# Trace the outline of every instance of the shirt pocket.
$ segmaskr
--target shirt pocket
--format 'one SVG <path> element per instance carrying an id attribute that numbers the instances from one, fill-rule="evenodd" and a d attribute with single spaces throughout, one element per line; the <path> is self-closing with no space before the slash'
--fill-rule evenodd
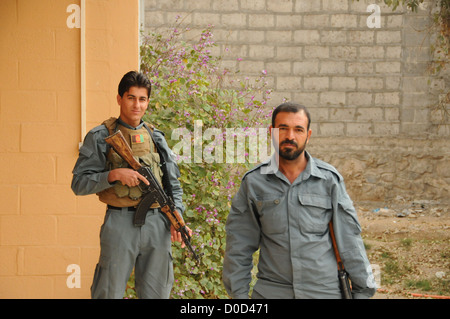
<path id="1" fill-rule="evenodd" d="M 256 200 L 254 209 L 256 208 L 259 218 L 261 226 L 263 232 L 267 234 L 276 234 L 285 233 L 288 227 L 287 218 L 286 208 L 282 209 L 283 196 L 279 195 L 274 195 L 273 194 L 269 195 L 260 197 Z"/>
<path id="2" fill-rule="evenodd" d="M 300 203 L 300 207 L 298 217 L 300 227 L 304 232 L 318 235 L 323 234 L 327 231 L 329 221 L 331 220 L 331 197 L 326 195 L 306 194 L 299 194 L 298 199 Z"/>
<path id="3" fill-rule="evenodd" d="M 79 150 L 79 153 L 86 157 L 86 158 L 90 158 L 90 157 L 93 153 L 93 151 L 86 146 L 84 145 L 82 145 Z"/>

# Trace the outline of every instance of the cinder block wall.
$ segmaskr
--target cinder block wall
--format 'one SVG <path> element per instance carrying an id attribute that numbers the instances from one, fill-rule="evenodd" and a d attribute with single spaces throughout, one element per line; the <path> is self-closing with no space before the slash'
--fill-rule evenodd
<path id="1" fill-rule="evenodd" d="M 430 53 L 431 42 L 426 30 L 430 20 L 430 2 L 415 14 L 399 7 L 395 12 L 379 0 L 199 0 L 195 1 L 179 0 L 167 1 L 145 0 L 145 29 L 150 30 L 168 27 L 173 24 L 176 15 L 180 15 L 195 33 L 209 24 L 215 25 L 214 38 L 218 45 L 213 54 L 222 55 L 225 67 L 240 68 L 242 76 L 255 77 L 267 69 L 269 82 L 274 91 L 271 102 L 272 106 L 278 105 L 285 99 L 301 103 L 309 107 L 312 114 L 313 134 L 309 149 L 313 155 L 334 164 L 344 176 L 350 193 L 355 201 L 390 201 L 400 195 L 407 200 L 435 200 L 448 202 L 450 190 L 449 125 L 440 125 L 440 115 L 430 109 L 449 88 L 449 72 L 431 77 L 427 72 L 428 63 L 432 57 Z M 373 12 L 366 12 L 369 4 L 378 4 L 381 10 L 381 28 L 369 28 L 366 21 Z"/>

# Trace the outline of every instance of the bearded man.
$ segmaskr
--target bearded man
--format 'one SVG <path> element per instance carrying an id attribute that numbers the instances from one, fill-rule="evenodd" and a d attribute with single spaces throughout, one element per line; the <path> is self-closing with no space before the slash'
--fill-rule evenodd
<path id="1" fill-rule="evenodd" d="M 227 240 L 223 271 L 223 279 L 225 287 L 232 298 L 249 298 L 253 253 L 260 248 L 257 278 L 251 297 L 255 299 L 260 298 L 281 299 L 294 298 L 341 298 L 341 293 L 336 258 L 330 236 L 329 221 L 333 222 L 337 245 L 341 257 L 351 281 L 353 298 L 370 298 L 375 292 L 373 276 L 360 233 L 361 229 L 352 201 L 346 191 L 343 178 L 333 166 L 311 156 L 305 149 L 311 137 L 311 117 L 306 107 L 293 103 L 283 103 L 274 110 L 270 130 L 276 153 L 268 162 L 260 164 L 245 174 L 238 192 L 233 200 L 226 226 Z"/>

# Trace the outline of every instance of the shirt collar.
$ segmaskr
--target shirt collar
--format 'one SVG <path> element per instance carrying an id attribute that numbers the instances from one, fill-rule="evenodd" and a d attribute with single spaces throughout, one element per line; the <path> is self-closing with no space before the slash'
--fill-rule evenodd
<path id="1" fill-rule="evenodd" d="M 297 179 L 302 180 L 307 180 L 311 176 L 313 176 L 324 179 L 325 177 L 317 165 L 313 157 L 305 150 L 305 156 L 308 162 L 306 167 L 304 171 L 300 175 Z M 284 177 L 284 175 L 279 171 L 276 158 L 277 155 L 274 153 L 264 164 L 261 169 L 264 169 L 264 174 L 273 174 L 279 177 Z"/>
<path id="2" fill-rule="evenodd" d="M 307 157 L 308 161 L 307 167 L 306 168 L 304 172 L 305 172 L 309 175 L 307 177 L 311 176 L 311 175 L 316 177 L 324 179 L 325 177 L 317 165 L 315 160 L 314 159 L 309 153 L 305 151 L 305 156 Z"/>
<path id="3" fill-rule="evenodd" d="M 141 119 L 141 122 L 140 123 L 137 127 L 133 127 L 126 123 L 119 117 L 118 119 L 118 123 L 123 126 L 129 129 L 137 130 L 143 127 L 144 123 Z"/>

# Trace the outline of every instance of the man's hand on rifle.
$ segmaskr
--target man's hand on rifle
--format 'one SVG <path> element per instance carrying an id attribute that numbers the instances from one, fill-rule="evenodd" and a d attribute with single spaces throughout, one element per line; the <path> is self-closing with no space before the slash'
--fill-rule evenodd
<path id="1" fill-rule="evenodd" d="M 146 185 L 150 185 L 147 179 L 142 175 L 136 171 L 132 169 L 126 168 L 118 168 L 113 170 L 112 169 L 109 173 L 108 178 L 108 183 L 112 183 L 116 181 L 120 181 L 123 185 L 128 185 L 126 186 L 133 187 L 139 185 L 140 181 L 144 182 Z"/>
<path id="2" fill-rule="evenodd" d="M 174 242 L 174 241 L 182 243 L 181 244 L 181 248 L 183 248 L 186 246 L 182 239 L 181 233 L 175 230 L 175 229 L 172 224 L 170 228 L 171 236 L 171 241 Z M 192 236 L 192 231 L 189 227 L 185 226 L 189 234 L 189 236 Z"/>

